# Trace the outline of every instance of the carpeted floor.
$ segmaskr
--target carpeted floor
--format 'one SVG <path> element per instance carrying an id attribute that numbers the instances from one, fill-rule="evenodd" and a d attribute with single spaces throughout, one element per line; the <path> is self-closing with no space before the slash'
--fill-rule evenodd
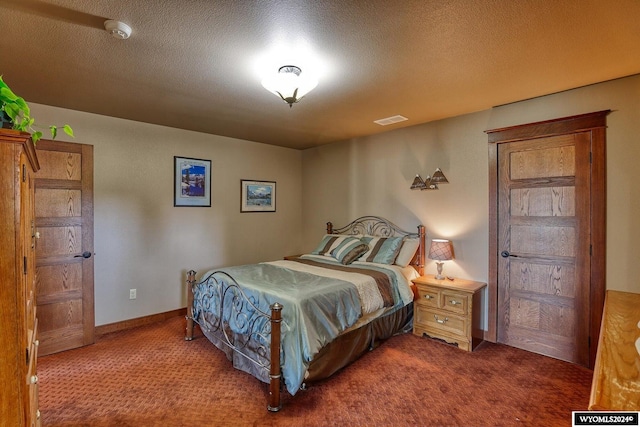
<path id="1" fill-rule="evenodd" d="M 291 396 L 283 390 L 283 409 L 276 414 L 266 411 L 267 385 L 244 373 L 233 369 L 223 354 L 199 334 L 195 341 L 183 341 L 185 318 L 179 317 L 159 323 L 107 335 L 92 346 L 39 358 L 39 387 L 40 409 L 45 427 L 76 426 L 164 426 L 387 426 L 411 425 L 434 426 L 571 426 L 571 410 L 586 410 L 589 399 L 592 370 L 503 345 L 484 343 L 472 354 L 444 344 L 409 334 L 394 337 L 333 377 Z"/>

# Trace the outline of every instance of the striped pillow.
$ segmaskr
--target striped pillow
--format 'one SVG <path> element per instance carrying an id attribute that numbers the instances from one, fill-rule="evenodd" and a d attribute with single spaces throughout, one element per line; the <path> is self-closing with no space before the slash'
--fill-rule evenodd
<path id="1" fill-rule="evenodd" d="M 368 250 L 368 246 L 359 239 L 357 238 L 350 237 L 345 239 L 334 248 L 331 252 L 331 256 L 338 260 L 340 262 L 345 265 L 351 264 L 357 258 Z"/>
<path id="2" fill-rule="evenodd" d="M 362 255 L 357 261 L 380 263 L 383 264 L 393 264 L 402 245 L 403 239 L 402 237 L 389 237 L 385 238 L 381 237 L 366 236 L 361 238 L 361 241 L 368 245 L 369 250 Z"/>
<path id="3" fill-rule="evenodd" d="M 328 234 L 323 237 L 323 238 L 318 246 L 310 253 L 317 255 L 331 256 L 331 251 L 334 249 L 347 238 L 353 238 L 353 236 Z"/>

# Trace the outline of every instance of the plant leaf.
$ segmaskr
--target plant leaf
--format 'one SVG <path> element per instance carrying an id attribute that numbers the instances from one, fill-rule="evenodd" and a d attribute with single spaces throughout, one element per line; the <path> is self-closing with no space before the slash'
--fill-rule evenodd
<path id="1" fill-rule="evenodd" d="M 0 87 L 0 99 L 4 100 L 6 102 L 15 102 L 19 97 L 13 93 L 11 89 L 7 86 L 6 85 L 2 87 Z"/>
<path id="2" fill-rule="evenodd" d="M 52 125 L 51 127 L 50 125 L 50 130 L 52 138 L 53 139 L 55 139 L 57 135 L 57 127 Z"/>
<path id="3" fill-rule="evenodd" d="M 67 134 L 72 137 L 74 137 L 73 131 L 71 127 L 70 126 L 65 124 L 63 127 L 63 131 Z"/>
<path id="4" fill-rule="evenodd" d="M 31 137 L 34 143 L 35 144 L 42 136 L 42 132 L 38 131 L 32 133 Z"/>
<path id="5" fill-rule="evenodd" d="M 14 104 L 5 104 L 4 106 L 4 110 L 7 115 L 11 120 L 14 123 L 15 119 L 19 112 L 17 108 Z"/>

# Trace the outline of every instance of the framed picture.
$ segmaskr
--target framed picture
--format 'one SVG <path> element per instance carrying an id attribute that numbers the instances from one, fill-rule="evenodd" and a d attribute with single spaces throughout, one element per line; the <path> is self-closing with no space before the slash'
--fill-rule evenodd
<path id="1" fill-rule="evenodd" d="M 276 212 L 276 182 L 268 181 L 263 181 L 241 180 L 241 212 Z"/>
<path id="2" fill-rule="evenodd" d="M 211 207 L 211 160 L 206 160 L 174 156 L 174 206 L 179 207 L 185 206 L 206 207 Z"/>

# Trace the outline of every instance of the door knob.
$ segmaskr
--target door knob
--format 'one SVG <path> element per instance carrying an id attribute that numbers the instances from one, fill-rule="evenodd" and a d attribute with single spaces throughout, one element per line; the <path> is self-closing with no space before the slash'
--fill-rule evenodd
<path id="1" fill-rule="evenodd" d="M 513 257 L 519 257 L 516 255 L 510 254 L 510 252 L 506 251 L 506 250 L 501 252 L 501 256 L 504 258 Z"/>
<path id="2" fill-rule="evenodd" d="M 73 257 L 82 257 L 86 259 L 91 257 L 92 255 L 92 253 L 88 251 L 86 251 L 81 254 L 83 255 L 76 255 Z"/>

